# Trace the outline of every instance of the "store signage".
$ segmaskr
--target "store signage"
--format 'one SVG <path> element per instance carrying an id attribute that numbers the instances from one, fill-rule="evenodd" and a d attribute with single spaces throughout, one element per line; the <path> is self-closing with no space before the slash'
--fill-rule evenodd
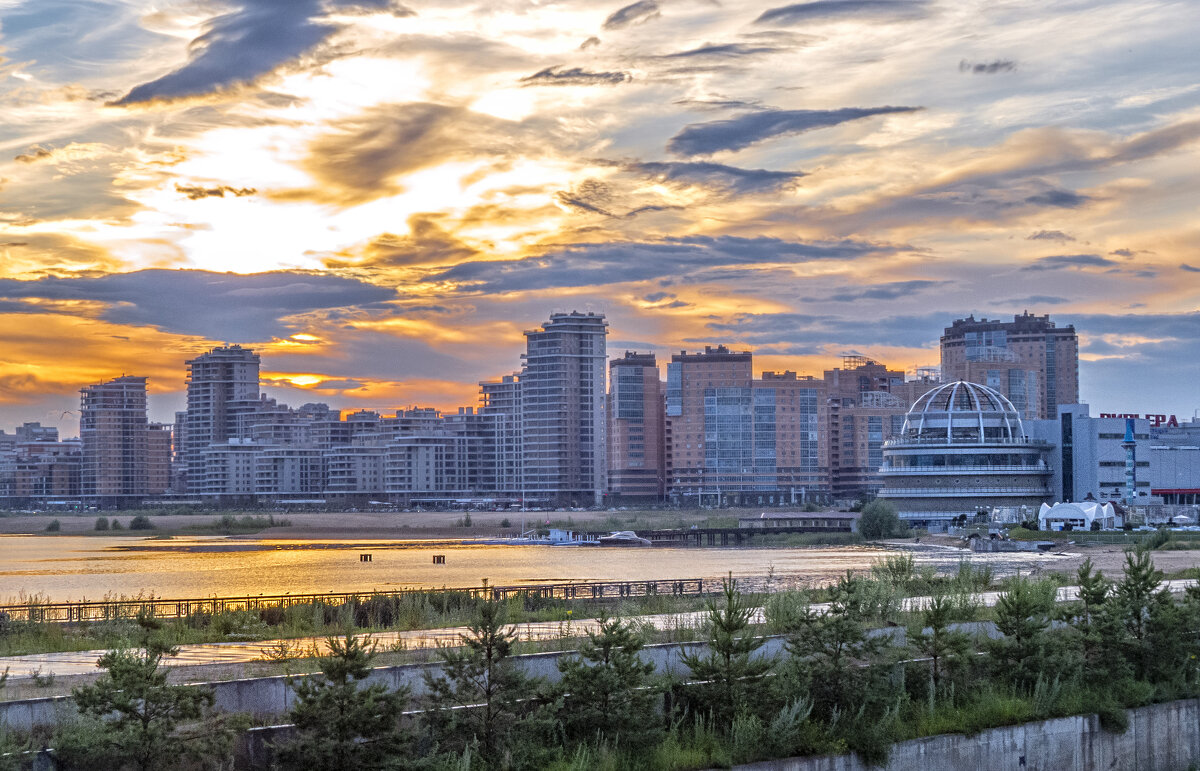
<path id="1" fill-rule="evenodd" d="M 1178 427 L 1179 425 L 1176 415 L 1152 414 L 1147 414 L 1143 415 L 1137 414 L 1100 413 L 1099 418 L 1122 418 L 1145 419 L 1149 421 L 1151 427 Z"/>

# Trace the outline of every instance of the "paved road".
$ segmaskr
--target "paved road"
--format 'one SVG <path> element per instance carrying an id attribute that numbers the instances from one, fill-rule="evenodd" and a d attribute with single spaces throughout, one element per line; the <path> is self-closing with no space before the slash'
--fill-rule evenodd
<path id="1" fill-rule="evenodd" d="M 173 667 L 218 664 L 240 664 L 266 660 L 283 645 L 291 652 L 325 651 L 325 637 L 310 637 L 286 640 L 181 645 L 179 656 L 164 660 L 164 665 Z M 7 666 L 11 682 L 31 678 L 34 673 L 67 676 L 95 672 L 97 660 L 105 650 L 38 654 L 23 656 L 0 657 L 0 672 Z M 432 648 L 457 644 L 466 627 L 445 628 L 447 629 L 383 632 L 366 635 L 377 643 L 382 651 L 401 646 L 407 650 Z M 520 641 L 540 641 L 580 637 L 598 628 L 598 623 L 590 618 L 565 622 L 540 622 L 515 625 Z M 638 620 L 661 630 L 692 629 L 699 627 L 704 621 L 704 612 L 639 616 Z M 1196 580 L 1170 580 L 1162 584 L 1174 593 L 1197 584 Z M 981 604 L 989 607 L 995 605 L 1002 592 L 992 591 L 975 595 Z M 1058 601 L 1077 600 L 1079 587 L 1071 586 L 1058 589 Z M 907 598 L 902 605 L 907 610 L 920 609 L 929 601 L 928 597 Z M 763 623 L 762 610 L 758 608 L 752 619 L 752 623 Z M 827 606 L 815 605 L 820 611 Z"/>

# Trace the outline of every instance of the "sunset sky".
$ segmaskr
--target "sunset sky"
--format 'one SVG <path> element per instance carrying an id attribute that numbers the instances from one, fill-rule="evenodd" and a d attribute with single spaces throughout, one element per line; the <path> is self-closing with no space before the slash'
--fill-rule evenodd
<path id="1" fill-rule="evenodd" d="M 517 370 L 524 337 L 553 311 L 593 310 L 609 316 L 609 353 L 632 349 L 669 353 L 719 343 L 755 351 L 757 367 L 817 374 L 853 350 L 900 369 L 937 363 L 940 330 L 965 314 L 1007 318 L 1026 309 L 1076 326 L 1081 338 L 1081 396 L 1098 411 L 1174 413 L 1189 419 L 1200 403 L 1200 15 L 1190 0 L 821 0 L 793 4 L 731 0 L 548 1 L 202 0 L 0 0 L 0 429 L 33 419 L 76 433 L 79 387 L 123 374 L 150 376 L 152 419 L 167 420 L 181 407 L 185 359 L 224 341 L 250 345 L 262 353 L 265 391 L 293 405 L 320 400 L 338 408 L 471 405 L 477 381 Z"/>

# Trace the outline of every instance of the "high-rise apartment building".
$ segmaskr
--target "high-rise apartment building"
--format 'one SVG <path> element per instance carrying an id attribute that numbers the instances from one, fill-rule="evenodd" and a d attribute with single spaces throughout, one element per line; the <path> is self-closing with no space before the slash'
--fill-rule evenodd
<path id="1" fill-rule="evenodd" d="M 496 381 L 480 381 L 480 402 L 477 413 L 490 419 L 493 432 L 493 438 L 490 450 L 494 455 L 493 463 L 496 477 L 495 491 L 520 497 L 523 464 L 521 383 L 519 375 L 507 375 Z"/>
<path id="2" fill-rule="evenodd" d="M 668 367 L 666 410 L 670 447 L 669 495 L 677 503 L 693 500 L 699 504 L 780 504 L 822 498 L 828 494 L 828 464 L 819 442 L 820 418 L 824 400 L 824 383 L 812 378 L 797 378 L 795 373 L 764 372 L 761 381 L 753 378 L 751 352 L 733 352 L 721 344 L 698 353 L 674 355 Z"/>
<path id="3" fill-rule="evenodd" d="M 603 314 L 576 312 L 554 313 L 541 328 L 525 332 L 527 347 L 520 377 L 522 408 L 522 496 L 527 500 L 582 504 L 601 503 L 607 482 L 606 441 L 606 345 L 607 323 Z"/>
<path id="4" fill-rule="evenodd" d="M 81 388 L 80 435 L 82 446 L 81 486 L 84 496 L 110 500 L 145 496 L 150 492 L 149 473 L 149 425 L 147 419 L 146 377 L 123 376 L 104 383 Z"/>
<path id="5" fill-rule="evenodd" d="M 637 499 L 648 502 L 661 500 L 664 494 L 666 473 L 664 436 L 663 389 L 654 353 L 642 354 L 627 351 L 623 357 L 610 362 L 608 453 L 609 474 L 608 489 L 611 496 L 629 500 Z"/>
<path id="6" fill-rule="evenodd" d="M 233 345 L 213 349 L 187 362 L 187 419 L 183 436 L 183 461 L 187 477 L 184 483 L 189 492 L 201 490 L 198 480 L 204 477 L 204 452 L 210 445 L 224 443 L 230 439 L 248 436 L 248 418 L 259 409 L 259 373 L 260 357 L 251 350 Z"/>
<path id="7" fill-rule="evenodd" d="M 905 415 L 911 403 L 905 385 L 905 372 L 888 369 L 885 365 L 856 354 L 848 354 L 843 357 L 843 367 L 824 371 L 827 400 L 825 423 L 829 457 L 831 491 L 834 499 L 848 499 L 873 496 L 882 485 L 879 471 L 883 461 L 883 446 L 888 439 L 900 433 Z"/>
<path id="8" fill-rule="evenodd" d="M 1079 401 L 1078 378 L 1078 339 L 1073 325 L 1057 328 L 1048 315 L 1038 316 L 1024 313 L 1015 316 L 1012 322 L 973 318 L 955 320 L 941 338 L 942 378 L 947 381 L 964 380 L 988 385 L 1006 396 L 1025 418 L 1056 419 L 1059 405 L 1075 404 Z M 1030 404 L 1031 394 L 1037 394 L 1037 407 Z M 1037 382 L 1029 383 L 1031 374 Z"/>

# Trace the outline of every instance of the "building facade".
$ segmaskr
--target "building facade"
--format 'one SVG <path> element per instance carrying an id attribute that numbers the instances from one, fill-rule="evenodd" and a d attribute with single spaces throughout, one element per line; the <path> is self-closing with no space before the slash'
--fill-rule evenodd
<path id="1" fill-rule="evenodd" d="M 734 352 L 723 346 L 707 346 L 703 352 L 674 354 L 667 370 L 666 413 L 669 458 L 668 491 L 670 500 L 678 505 L 774 505 L 822 500 L 828 496 L 828 456 L 823 454 L 819 434 L 825 398 L 824 383 L 811 377 L 800 378 L 793 373 L 764 372 L 762 380 L 754 380 L 750 352 Z"/>
<path id="2" fill-rule="evenodd" d="M 601 503 L 607 486 L 606 349 L 607 323 L 603 314 L 573 312 L 553 314 L 542 327 L 525 332 L 527 346 L 521 375 L 522 495 L 525 499 L 557 504 L 591 505 Z"/>
<path id="3" fill-rule="evenodd" d="M 80 435 L 82 446 L 81 487 L 83 496 L 115 504 L 132 503 L 150 493 L 149 464 L 150 431 L 147 416 L 146 377 L 123 376 L 110 381 L 81 388 Z M 155 441 L 156 450 L 162 451 L 161 442 Z"/>
<path id="4" fill-rule="evenodd" d="M 259 390 L 260 357 L 251 350 L 234 345 L 213 349 L 187 362 L 187 411 L 185 429 L 183 433 L 182 482 L 187 492 L 200 492 L 204 486 L 198 481 L 204 477 L 205 452 L 210 445 L 227 443 L 229 439 L 248 438 L 249 417 L 258 411 L 260 405 Z"/>
<path id="5" fill-rule="evenodd" d="M 1050 443 L 1027 436 L 1019 412 L 1001 393 L 978 384 L 959 381 L 938 386 L 919 398 L 906 415 L 901 435 L 884 444 L 881 497 L 897 505 L 901 517 L 932 530 L 942 530 L 949 521 L 964 514 L 971 517 L 996 507 L 1029 508 L 1036 511 L 1051 495 Z"/>
<path id="6" fill-rule="evenodd" d="M 1022 415 L 1039 419 L 1056 419 L 1059 405 L 1078 403 L 1078 340 L 1073 324 L 1058 328 L 1048 315 L 1038 316 L 1022 313 L 1009 322 L 970 317 L 953 321 L 941 337 L 941 358 L 942 376 L 946 381 L 958 380 L 985 383 L 1008 398 Z M 1029 401 L 1036 392 L 1038 403 L 1035 408 Z M 1029 382 L 1030 374 L 1036 379 L 1036 383 Z"/>
<path id="7" fill-rule="evenodd" d="M 654 502 L 663 500 L 666 478 L 664 435 L 664 397 L 658 365 L 653 353 L 641 354 L 627 351 L 622 358 L 612 360 L 609 365 L 608 490 L 611 500 Z"/>

